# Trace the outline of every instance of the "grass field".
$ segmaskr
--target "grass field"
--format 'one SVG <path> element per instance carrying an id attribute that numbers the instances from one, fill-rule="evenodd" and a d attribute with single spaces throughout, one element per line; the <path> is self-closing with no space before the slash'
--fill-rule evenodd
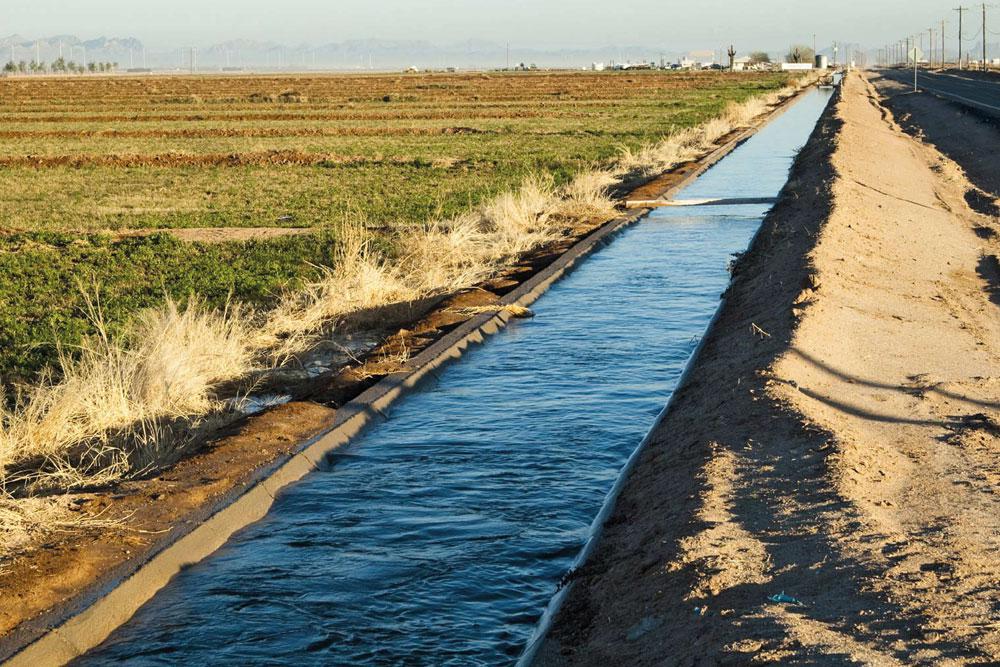
<path id="1" fill-rule="evenodd" d="M 93 329 L 84 311 L 83 291 L 97 292 L 112 330 L 144 307 L 197 293 L 216 306 L 230 298 L 262 305 L 316 275 L 317 269 L 334 261 L 338 230 L 345 221 L 360 221 L 373 228 L 395 228 L 455 215 L 520 185 L 529 174 L 550 174 L 558 186 L 582 171 L 612 158 L 624 147 L 634 150 L 718 114 L 731 102 L 780 88 L 789 81 L 784 74 L 640 73 L 584 73 L 58 78 L 0 79 L 0 355 L 2 385 L 31 378 L 57 358 L 57 342 L 70 348 Z M 171 228 L 240 228 L 307 227 L 315 234 L 233 242 L 189 243 L 170 234 Z"/>

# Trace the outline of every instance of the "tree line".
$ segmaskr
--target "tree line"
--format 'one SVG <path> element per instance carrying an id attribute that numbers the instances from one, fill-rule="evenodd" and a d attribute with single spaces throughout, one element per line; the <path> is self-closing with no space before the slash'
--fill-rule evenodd
<path id="1" fill-rule="evenodd" d="M 108 73 L 116 71 L 118 67 L 118 62 L 91 62 L 84 65 L 61 57 L 51 63 L 22 60 L 18 62 L 10 61 L 5 64 L 2 71 L 7 74 L 33 74 L 56 73 L 76 74 L 93 73 Z"/>

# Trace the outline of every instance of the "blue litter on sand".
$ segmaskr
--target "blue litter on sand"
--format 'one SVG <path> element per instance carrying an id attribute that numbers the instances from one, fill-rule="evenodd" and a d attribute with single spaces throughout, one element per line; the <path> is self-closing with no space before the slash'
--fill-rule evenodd
<path id="1" fill-rule="evenodd" d="M 803 605 L 803 603 L 797 599 L 793 597 L 786 595 L 783 590 L 780 594 L 774 595 L 768 598 L 771 602 L 780 603 L 786 603 L 796 605 Z"/>

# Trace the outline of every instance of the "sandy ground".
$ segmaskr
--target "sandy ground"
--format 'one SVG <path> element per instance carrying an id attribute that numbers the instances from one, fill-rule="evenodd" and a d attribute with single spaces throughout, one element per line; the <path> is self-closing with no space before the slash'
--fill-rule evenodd
<path id="1" fill-rule="evenodd" d="M 539 656 L 542 664 L 935 664 L 999 663 L 1000 657 L 1000 312 L 995 269 L 1000 223 L 969 208 L 965 195 L 972 186 L 956 164 L 902 132 L 863 77 L 852 73 L 833 112 L 826 116 L 796 164 L 791 180 L 752 248 L 739 263 L 723 312 L 706 341 L 691 380 L 679 393 L 630 477 L 592 559 L 575 574 L 575 583 Z"/>
<path id="2" fill-rule="evenodd" d="M 996 157 L 1000 152 L 1000 117 L 923 93 L 914 94 L 908 86 L 875 74 L 871 78 L 885 105 L 893 114 L 896 120 L 904 130 L 930 144 L 961 166 L 969 180 L 977 188 L 967 193 L 967 202 L 975 209 L 984 214 L 995 216 L 1000 215 L 996 200 L 1000 197 L 1000 171 L 997 167 Z M 991 73 L 991 77 L 1000 75 Z"/>

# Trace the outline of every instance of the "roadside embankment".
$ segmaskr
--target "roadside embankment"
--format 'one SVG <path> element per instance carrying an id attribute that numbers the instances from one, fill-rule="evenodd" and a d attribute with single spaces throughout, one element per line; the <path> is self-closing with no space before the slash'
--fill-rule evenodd
<path id="1" fill-rule="evenodd" d="M 870 79 L 880 95 L 882 104 L 892 112 L 896 120 L 907 133 L 926 141 L 961 167 L 974 187 L 969 188 L 966 197 L 971 206 L 982 213 L 995 216 L 1000 213 L 996 200 L 1000 198 L 1000 171 L 997 167 L 996 157 L 1000 152 L 1000 113 L 991 113 L 981 108 L 942 98 L 927 92 L 913 93 L 911 87 L 880 72 L 870 75 Z"/>
<path id="2" fill-rule="evenodd" d="M 694 664 L 841 661 L 883 664 L 989 663 L 1000 659 L 995 590 L 1000 582 L 1000 464 L 1000 337 L 995 289 L 981 269 L 998 250 L 995 220 L 976 213 L 964 201 L 969 182 L 956 164 L 904 134 L 861 76 L 853 72 L 794 167 L 789 183 L 750 250 L 739 262 L 724 307 L 669 410 L 655 429 L 621 493 L 592 556 L 571 578 L 572 587 L 536 660 L 542 664 Z"/>

